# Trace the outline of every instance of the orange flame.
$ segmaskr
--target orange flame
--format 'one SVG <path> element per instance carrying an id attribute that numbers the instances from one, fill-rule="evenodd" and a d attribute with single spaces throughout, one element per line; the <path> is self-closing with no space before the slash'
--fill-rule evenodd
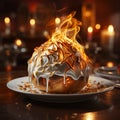
<path id="1" fill-rule="evenodd" d="M 57 50 L 58 60 L 57 62 L 67 62 L 67 63 L 72 69 L 76 69 L 74 68 L 75 62 L 75 60 L 77 60 L 79 64 L 81 69 L 87 68 L 86 67 L 91 61 L 85 53 L 84 48 L 81 44 L 80 45 L 76 39 L 76 36 L 80 30 L 80 28 L 81 22 L 74 18 L 72 17 L 76 14 L 75 13 L 74 11 L 73 13 L 67 16 L 65 20 L 62 21 L 58 27 L 58 29 L 54 32 L 49 40 L 40 47 L 36 47 L 35 50 L 35 54 L 37 54 L 39 50 L 40 56 L 45 55 L 47 55 L 54 54 Z M 31 60 L 34 59 L 34 55 L 31 59 Z M 51 48 L 50 46 L 52 46 L 52 50 Z"/>
<path id="2" fill-rule="evenodd" d="M 62 22 L 61 23 L 58 27 L 57 31 L 55 31 L 52 35 L 52 36 L 49 41 L 55 44 L 62 43 L 62 44 L 69 43 L 71 46 L 72 44 L 72 47 L 77 49 L 77 51 L 81 54 L 81 58 L 84 60 L 85 64 L 87 63 L 91 63 L 90 59 L 88 57 L 85 53 L 84 51 L 84 47 L 79 43 L 77 42 L 76 37 L 76 36 L 80 30 L 80 28 L 81 22 L 74 18 L 73 18 L 75 14 L 75 12 L 72 13 L 66 17 L 66 19 Z M 81 66 L 82 67 L 84 67 L 83 62 Z M 60 55 L 61 61 L 63 57 L 61 56 Z M 63 56 L 65 57 L 66 55 Z"/>

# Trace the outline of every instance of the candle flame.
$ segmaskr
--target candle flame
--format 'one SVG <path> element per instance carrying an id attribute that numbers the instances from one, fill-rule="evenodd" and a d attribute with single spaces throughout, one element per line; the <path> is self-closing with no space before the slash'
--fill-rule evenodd
<path id="1" fill-rule="evenodd" d="M 95 27 L 98 31 L 101 27 L 101 25 L 100 24 L 96 24 Z"/>
<path id="2" fill-rule="evenodd" d="M 36 22 L 35 23 L 35 19 L 30 19 L 30 25 L 33 26 L 34 26 Z"/>
<path id="3" fill-rule="evenodd" d="M 22 41 L 20 39 L 16 39 L 15 43 L 17 46 L 21 46 L 22 45 Z"/>
<path id="4" fill-rule="evenodd" d="M 4 21 L 6 23 L 4 24 L 9 24 L 10 22 L 10 18 L 9 17 L 5 17 Z"/>
<path id="5" fill-rule="evenodd" d="M 61 21 L 59 17 L 56 17 L 55 20 L 55 24 L 58 24 L 56 25 L 60 24 Z"/>
<path id="6" fill-rule="evenodd" d="M 90 25 L 88 28 L 88 32 L 91 33 L 93 32 L 93 29 Z"/>
<path id="7" fill-rule="evenodd" d="M 108 62 L 107 63 L 107 67 L 113 67 L 114 65 L 114 63 L 110 61 Z"/>
<path id="8" fill-rule="evenodd" d="M 113 31 L 114 33 L 114 29 L 113 25 L 109 25 L 108 28 L 108 32 L 112 33 Z"/>

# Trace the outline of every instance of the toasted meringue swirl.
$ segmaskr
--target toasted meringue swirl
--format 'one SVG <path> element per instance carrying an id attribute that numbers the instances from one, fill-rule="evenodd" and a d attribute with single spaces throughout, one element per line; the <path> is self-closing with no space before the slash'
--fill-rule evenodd
<path id="1" fill-rule="evenodd" d="M 44 78 L 49 78 L 53 76 L 53 75 L 64 76 L 62 77 L 66 76 L 66 77 L 68 76 L 75 80 L 78 80 L 80 77 L 85 75 L 86 73 L 85 71 L 89 68 L 85 67 L 87 66 L 87 62 L 83 59 L 81 58 L 83 57 L 81 53 L 71 44 L 66 42 L 62 43 L 58 42 L 54 43 L 51 41 L 49 41 L 40 46 L 41 47 L 36 48 L 31 58 L 29 59 L 28 64 L 28 72 L 30 77 L 33 73 L 37 80 L 38 79 L 41 77 Z"/>

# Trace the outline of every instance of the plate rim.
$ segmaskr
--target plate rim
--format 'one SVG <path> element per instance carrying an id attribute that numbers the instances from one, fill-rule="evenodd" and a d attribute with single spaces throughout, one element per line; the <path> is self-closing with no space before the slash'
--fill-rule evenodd
<path id="1" fill-rule="evenodd" d="M 97 94 L 106 92 L 111 90 L 114 89 L 115 85 L 116 84 L 108 79 L 104 78 L 103 78 L 99 76 L 95 76 L 93 77 L 97 77 L 105 80 L 110 82 L 112 85 L 107 87 L 100 91 L 94 92 L 82 93 L 78 93 L 64 94 L 57 94 L 49 93 L 45 94 L 39 93 L 33 93 L 20 90 L 16 88 L 15 90 L 14 88 L 17 87 L 17 83 L 16 86 L 13 88 L 11 87 L 11 83 L 12 84 L 15 82 L 20 81 L 18 82 L 23 82 L 23 79 L 25 83 L 26 82 L 28 82 L 28 76 L 21 76 L 23 77 L 19 77 L 11 80 L 7 82 L 7 85 L 6 83 L 7 88 L 13 91 L 24 94 L 29 95 L 45 96 L 61 96 L 59 97 L 64 96 L 64 97 L 67 96 L 81 96 L 92 95 L 96 95 Z M 27 80 L 25 82 L 24 78 L 25 79 Z"/>
<path id="2" fill-rule="evenodd" d="M 100 77 L 107 77 L 105 78 L 109 77 L 108 78 L 120 79 L 120 75 L 108 74 L 103 73 L 99 71 L 102 67 L 103 68 L 103 66 L 101 67 L 97 67 L 99 68 L 94 69 L 94 73 Z M 106 68 L 105 66 L 104 68 Z"/>
<path id="3" fill-rule="evenodd" d="M 24 77 L 19 77 L 11 80 L 7 82 L 7 86 L 10 90 L 20 93 L 24 95 L 32 100 L 34 100 L 40 102 L 56 103 L 71 103 L 80 102 L 93 99 L 95 98 L 96 99 L 98 94 L 100 94 L 106 92 L 107 92 L 114 89 L 114 83 L 111 81 L 107 79 L 106 80 L 110 82 L 111 85 L 112 83 L 112 85 L 108 87 L 103 90 L 98 92 L 99 91 L 95 92 L 85 93 L 79 94 L 81 93 L 66 94 L 45 94 L 35 93 L 25 92 L 21 90 L 21 92 L 18 88 L 17 90 L 10 87 L 10 85 L 13 81 L 13 84 L 16 80 L 16 83 L 19 79 L 19 82 L 24 81 L 22 80 L 27 78 L 27 82 L 28 80 L 28 76 L 22 76 Z M 103 79 L 105 78 L 100 77 L 99 78 Z M 95 76 L 93 77 L 97 77 L 99 76 Z M 17 84 L 16 86 L 18 86 Z"/>

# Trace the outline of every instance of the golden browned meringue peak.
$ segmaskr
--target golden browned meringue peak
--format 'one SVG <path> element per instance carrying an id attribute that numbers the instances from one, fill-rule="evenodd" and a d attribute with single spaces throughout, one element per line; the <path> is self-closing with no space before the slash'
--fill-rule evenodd
<path id="1" fill-rule="evenodd" d="M 70 77 L 75 80 L 78 80 L 81 76 L 85 76 L 88 75 L 88 70 L 90 66 L 91 62 L 91 61 L 85 53 L 84 51 L 84 47 L 76 41 L 76 36 L 80 30 L 80 22 L 76 19 L 74 17 L 75 13 L 71 13 L 73 14 L 68 15 L 64 21 L 58 26 L 57 30 L 53 33 L 51 38 L 46 42 L 39 47 L 37 47 L 35 48 L 31 58 L 28 61 L 28 73 L 31 81 L 32 76 L 34 76 L 38 81 L 40 77 L 41 78 L 44 78 L 49 81 L 49 78 L 53 76 L 54 75 L 63 76 L 63 77 L 65 81 L 65 77 Z"/>

